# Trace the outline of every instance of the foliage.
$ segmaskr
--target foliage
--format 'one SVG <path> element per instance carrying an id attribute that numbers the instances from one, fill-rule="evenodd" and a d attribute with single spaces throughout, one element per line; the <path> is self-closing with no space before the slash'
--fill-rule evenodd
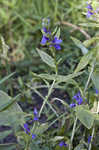
<path id="1" fill-rule="evenodd" d="M 97 0 L 87 2 L 85 1 L 71 0 L 73 1 L 65 0 L 62 1 L 58 0 L 42 0 L 29 0 L 24 3 L 20 0 L 0 0 L 0 12 L 1 16 L 0 21 L 0 32 L 1 36 L 0 55 L 0 68 L 1 72 L 0 77 L 0 127 L 5 126 L 9 126 L 11 129 L 0 132 L 0 150 L 11 150 L 15 149 L 22 150 L 57 150 L 61 149 L 74 150 L 98 150 L 99 146 L 99 140 L 98 142 L 99 133 L 98 129 L 99 123 L 99 52 L 99 34 L 98 30 L 99 24 L 99 3 Z M 4 143 L 4 139 L 10 135 L 13 134 L 15 138 L 15 142 Z M 58 90 L 59 91 L 54 95 L 54 92 Z M 66 93 L 60 95 L 61 92 Z M 93 89 L 97 90 L 94 93 Z"/>

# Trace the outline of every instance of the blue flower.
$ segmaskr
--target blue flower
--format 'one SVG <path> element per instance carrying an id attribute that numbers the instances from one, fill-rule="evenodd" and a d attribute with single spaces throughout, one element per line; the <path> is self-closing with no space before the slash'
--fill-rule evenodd
<path id="1" fill-rule="evenodd" d="M 38 115 L 38 112 L 36 108 L 34 108 L 34 113 L 33 111 L 34 115 Z"/>
<path id="2" fill-rule="evenodd" d="M 99 94 L 98 89 L 95 89 L 96 94 L 98 94 L 98 92 Z"/>
<path id="3" fill-rule="evenodd" d="M 89 10 L 88 9 L 86 16 L 88 18 L 90 18 L 94 13 Z"/>
<path id="4" fill-rule="evenodd" d="M 38 117 L 36 116 L 34 116 L 33 120 L 36 121 L 38 121 Z"/>
<path id="5" fill-rule="evenodd" d="M 28 128 L 28 124 L 26 122 L 24 125 L 24 130 L 26 134 L 30 133 L 30 129 Z"/>
<path id="6" fill-rule="evenodd" d="M 45 27 L 42 28 L 44 29 L 42 29 L 45 34 L 50 35 L 51 35 L 51 34 L 50 30 Z"/>
<path id="7" fill-rule="evenodd" d="M 94 14 L 93 9 L 90 3 L 89 5 L 87 2 L 87 7 L 85 7 L 89 10 L 87 12 L 86 17 L 89 18 Z"/>
<path id="8" fill-rule="evenodd" d="M 52 42 L 56 44 L 59 44 L 63 41 L 57 37 L 54 37 L 54 40 Z"/>
<path id="9" fill-rule="evenodd" d="M 48 33 L 48 31 L 46 27 L 43 27 L 43 32 Z"/>
<path id="10" fill-rule="evenodd" d="M 59 144 L 60 147 L 64 147 L 62 146 L 66 147 L 68 145 L 63 141 L 62 140 Z"/>
<path id="11" fill-rule="evenodd" d="M 54 46 L 56 50 L 61 50 L 61 46 L 59 44 L 55 44 Z"/>
<path id="12" fill-rule="evenodd" d="M 88 144 L 90 144 L 92 137 L 93 136 L 88 136 Z"/>
<path id="13" fill-rule="evenodd" d="M 76 104 L 75 103 L 71 103 L 70 106 L 72 108 L 76 106 Z"/>
<path id="14" fill-rule="evenodd" d="M 49 38 L 44 35 L 43 36 L 41 42 L 42 45 L 45 45 L 48 40 L 49 42 Z"/>
<path id="15" fill-rule="evenodd" d="M 73 99 L 75 99 L 77 101 L 78 105 L 81 105 L 83 101 L 83 97 L 82 99 L 81 95 L 79 91 L 76 95 L 74 95 Z"/>
<path id="16" fill-rule="evenodd" d="M 62 41 L 62 40 L 55 36 L 53 41 L 52 42 L 53 47 L 54 46 L 56 50 L 61 50 L 61 46 L 60 45 Z"/>
<path id="17" fill-rule="evenodd" d="M 86 3 L 88 4 L 86 8 L 90 9 L 88 10 L 93 10 L 92 6 L 91 5 L 91 4 Z"/>
<path id="18" fill-rule="evenodd" d="M 79 91 L 77 94 L 73 96 L 73 100 L 74 99 L 77 101 L 77 105 L 81 105 L 83 101 L 83 97 L 82 99 L 81 95 Z M 71 108 L 76 107 L 76 103 L 71 103 L 70 106 Z"/>
<path id="19" fill-rule="evenodd" d="M 33 121 L 34 119 L 34 121 L 38 121 L 38 112 L 36 108 L 34 108 L 34 113 L 33 111 L 34 117 Z"/>
<path id="20" fill-rule="evenodd" d="M 29 127 L 28 129 L 28 124 L 26 122 L 24 125 L 24 129 L 25 133 L 33 137 L 32 138 L 32 139 L 36 138 L 36 135 L 31 133 Z"/>
<path id="21" fill-rule="evenodd" d="M 36 137 L 36 135 L 34 134 L 32 134 L 32 139 L 35 139 Z"/>

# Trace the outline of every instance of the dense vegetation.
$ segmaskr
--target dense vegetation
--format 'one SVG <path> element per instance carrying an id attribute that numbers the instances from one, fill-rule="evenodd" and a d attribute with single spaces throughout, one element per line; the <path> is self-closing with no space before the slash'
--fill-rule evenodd
<path id="1" fill-rule="evenodd" d="M 60 148 L 63 150 L 99 150 L 99 75 L 99 30 L 98 32 L 99 24 L 99 4 L 98 0 L 89 1 L 83 0 L 29 0 L 25 1 L 19 0 L 1 0 L 0 3 L 0 150 L 59 150 Z"/>

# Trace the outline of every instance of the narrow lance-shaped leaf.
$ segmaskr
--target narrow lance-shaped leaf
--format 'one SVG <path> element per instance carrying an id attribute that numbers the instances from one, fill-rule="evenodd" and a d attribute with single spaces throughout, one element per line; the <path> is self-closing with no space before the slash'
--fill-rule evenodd
<path id="1" fill-rule="evenodd" d="M 99 27 L 99 24 L 97 23 L 83 23 L 78 25 L 90 27 L 96 27 L 94 28 Z"/>
<path id="2" fill-rule="evenodd" d="M 53 74 L 52 75 L 46 74 L 42 74 L 38 75 L 34 73 L 33 74 L 32 72 L 33 76 L 43 79 L 50 80 L 57 80 L 55 81 L 60 83 L 63 82 L 67 82 L 72 79 L 82 74 L 84 72 L 78 72 L 76 73 L 70 74 L 66 76 Z"/>
<path id="3" fill-rule="evenodd" d="M 12 123 L 14 127 L 18 126 L 20 123 L 21 125 L 24 120 L 24 114 L 21 108 L 17 103 L 16 104 L 17 97 L 19 101 L 19 96 L 21 95 L 18 95 L 14 98 L 12 98 L 5 93 L 6 92 L 0 91 L 0 125 L 4 125 L 8 124 L 6 125 L 12 125 Z"/>
<path id="4" fill-rule="evenodd" d="M 1 84 L 11 77 L 16 73 L 14 72 L 9 75 L 0 80 L 0 84 Z"/>
<path id="5" fill-rule="evenodd" d="M 99 37 L 97 36 L 98 37 L 94 37 L 88 40 L 85 40 L 83 43 L 83 45 L 87 47 L 94 43 L 94 42 L 99 41 Z"/>
<path id="6" fill-rule="evenodd" d="M 79 72 L 80 71 L 86 67 L 91 59 L 93 55 L 92 51 L 91 53 L 90 51 L 89 53 L 83 56 L 80 61 L 76 69 L 75 68 L 75 73 Z"/>
<path id="7" fill-rule="evenodd" d="M 17 101 L 19 101 L 16 99 L 20 97 L 20 94 L 17 95 L 17 96 L 12 99 L 11 99 L 7 102 L 4 103 L 6 104 L 0 105 L 0 112 L 1 112 L 7 109 Z M 0 94 L 1 94 L 1 93 L 0 92 Z"/>
<path id="8" fill-rule="evenodd" d="M 38 52 L 43 62 L 44 62 L 51 67 L 54 68 L 56 67 L 54 61 L 54 60 L 51 56 L 44 52 L 38 49 L 37 50 Z"/>
<path id="9" fill-rule="evenodd" d="M 85 47 L 81 41 L 73 37 L 71 37 L 71 38 L 77 47 L 79 47 L 84 55 L 88 53 L 88 49 Z"/>

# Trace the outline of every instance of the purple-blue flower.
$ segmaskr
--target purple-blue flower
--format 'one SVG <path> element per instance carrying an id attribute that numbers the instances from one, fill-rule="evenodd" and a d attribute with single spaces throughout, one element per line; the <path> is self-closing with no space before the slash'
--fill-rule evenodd
<path id="1" fill-rule="evenodd" d="M 62 146 L 66 147 L 68 145 L 63 141 L 62 140 L 59 144 L 60 147 L 64 147 Z"/>
<path id="2" fill-rule="evenodd" d="M 30 133 L 30 129 L 28 128 L 28 124 L 26 122 L 24 125 L 24 130 L 26 134 Z"/>
<path id="3" fill-rule="evenodd" d="M 76 104 L 75 103 L 71 103 L 70 106 L 72 108 L 76 106 Z"/>
<path id="4" fill-rule="evenodd" d="M 42 45 L 45 45 L 48 40 L 49 42 L 49 38 L 44 35 L 43 36 L 41 42 Z"/>
<path id="5" fill-rule="evenodd" d="M 91 5 L 92 4 L 87 3 L 87 7 L 86 7 L 88 10 L 86 16 L 88 18 L 90 18 L 94 13 L 93 14 L 93 9 Z"/>
<path id="6" fill-rule="evenodd" d="M 38 121 L 38 117 L 36 116 L 34 116 L 33 120 L 36 121 Z"/>
<path id="7" fill-rule="evenodd" d="M 33 111 L 34 115 L 38 115 L 38 112 L 36 108 L 34 108 L 34 113 Z"/>
<path id="8" fill-rule="evenodd" d="M 53 38 L 53 33 L 52 35 L 50 29 L 49 31 L 49 26 L 48 25 L 50 21 L 49 19 L 43 19 L 43 25 L 42 23 L 43 27 L 42 29 L 43 33 L 42 31 L 43 35 L 41 42 L 42 45 L 48 45 L 49 47 L 53 47 L 57 50 L 61 50 L 61 46 L 60 45 L 62 41 L 62 40 L 58 38 L 60 37 L 54 36 Z"/>
<path id="9" fill-rule="evenodd" d="M 36 108 L 35 107 L 33 112 L 34 116 L 34 120 L 33 118 L 34 121 L 38 121 L 38 112 Z"/>
<path id="10" fill-rule="evenodd" d="M 98 89 L 95 89 L 96 94 L 98 94 L 98 92 L 99 94 Z"/>
<path id="11" fill-rule="evenodd" d="M 93 14 L 93 12 L 92 12 L 89 10 L 88 9 L 86 16 L 88 18 L 90 18 Z"/>
<path id="12" fill-rule="evenodd" d="M 90 6 L 92 5 L 87 3 L 87 7 L 86 8 L 90 9 L 88 10 L 93 10 L 92 6 Z"/>
<path id="13" fill-rule="evenodd" d="M 53 41 L 51 41 L 55 44 L 59 44 L 63 41 L 62 40 L 55 36 Z"/>
<path id="14" fill-rule="evenodd" d="M 42 28 L 44 29 L 42 29 L 45 34 L 47 35 L 51 35 L 51 34 L 50 30 L 45 27 Z"/>
<path id="15" fill-rule="evenodd" d="M 36 138 L 36 135 L 31 133 L 27 123 L 24 124 L 24 129 L 25 133 L 33 137 L 32 138 L 32 139 Z"/>
<path id="16" fill-rule="evenodd" d="M 43 32 L 48 33 L 48 31 L 46 27 L 43 27 Z"/>
<path id="17" fill-rule="evenodd" d="M 88 136 L 88 144 L 90 144 L 92 137 L 93 136 Z"/>
<path id="18" fill-rule="evenodd" d="M 81 105 L 83 101 L 83 97 L 82 99 L 81 95 L 79 91 L 77 94 L 73 96 L 73 100 L 74 98 L 77 102 L 77 104 L 75 103 L 71 103 L 70 106 L 72 108 L 77 106 L 75 105 Z"/>
<path id="19" fill-rule="evenodd" d="M 35 139 L 36 137 L 36 135 L 34 134 L 32 134 L 32 139 Z"/>
<path id="20" fill-rule="evenodd" d="M 81 95 L 79 91 L 77 94 L 73 96 L 73 100 L 74 99 L 77 101 L 78 105 L 81 105 L 83 101 L 83 97 L 82 99 Z"/>
<path id="21" fill-rule="evenodd" d="M 52 42 L 53 47 L 54 46 L 56 50 L 61 50 L 61 46 L 60 45 L 62 41 L 62 40 L 55 36 L 53 41 Z"/>

